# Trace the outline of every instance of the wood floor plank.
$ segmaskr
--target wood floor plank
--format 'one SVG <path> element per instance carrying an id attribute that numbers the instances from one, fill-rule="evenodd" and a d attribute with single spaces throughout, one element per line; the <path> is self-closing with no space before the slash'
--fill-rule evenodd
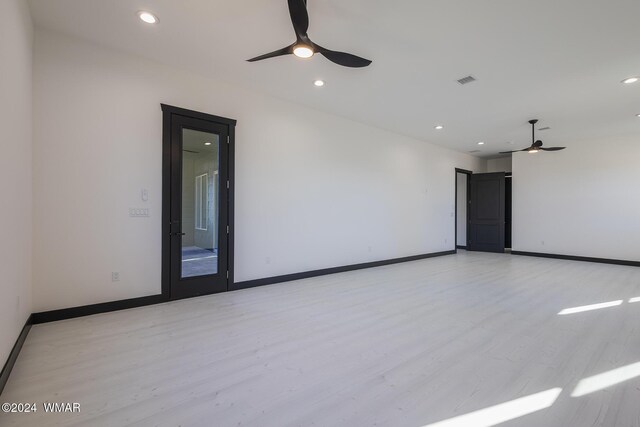
<path id="1" fill-rule="evenodd" d="M 1 402 L 80 402 L 80 414 L 0 414 L 1 426 L 387 426 L 425 426 L 555 388 L 563 388 L 554 405 L 501 424 L 505 426 L 608 426 L 640 427 L 640 378 L 634 378 L 580 397 L 570 396 L 581 379 L 640 362 L 640 303 L 628 303 L 629 298 L 640 297 L 640 268 L 463 251 L 455 255 L 328 276 L 33 326 L 3 394 Z M 560 316 L 563 309 L 623 299 L 619 306 Z"/>

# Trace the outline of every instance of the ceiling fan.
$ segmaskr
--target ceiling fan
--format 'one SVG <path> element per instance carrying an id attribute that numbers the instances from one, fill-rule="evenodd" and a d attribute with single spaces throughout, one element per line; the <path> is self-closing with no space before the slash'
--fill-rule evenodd
<path id="1" fill-rule="evenodd" d="M 518 152 L 538 153 L 540 150 L 545 151 L 558 151 L 563 150 L 567 147 L 543 147 L 543 141 L 535 139 L 535 125 L 538 121 L 537 118 L 529 121 L 532 127 L 532 144 L 531 146 L 521 150 L 517 150 L 511 151 L 500 152 L 500 154 L 508 154 Z"/>
<path id="2" fill-rule="evenodd" d="M 357 68 L 365 67 L 371 64 L 372 61 L 347 53 L 334 51 L 327 49 L 312 42 L 307 34 L 309 23 L 309 18 L 307 10 L 307 0 L 288 0 L 289 11 L 296 36 L 296 42 L 291 45 L 276 51 L 247 60 L 253 62 L 275 57 L 292 54 L 301 58 L 311 58 L 315 53 L 319 53 L 331 61 L 337 64 L 348 67 Z"/>

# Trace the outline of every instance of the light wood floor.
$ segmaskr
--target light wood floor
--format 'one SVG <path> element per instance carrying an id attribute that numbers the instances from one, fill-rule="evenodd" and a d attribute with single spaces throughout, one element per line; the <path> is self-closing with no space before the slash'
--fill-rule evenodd
<path id="1" fill-rule="evenodd" d="M 487 420 L 453 418 L 555 388 L 563 389 L 551 406 L 500 425 L 504 426 L 621 427 L 640 426 L 640 376 L 579 397 L 571 397 L 581 379 L 640 362 L 640 303 L 628 303 L 629 298 L 640 297 L 640 268 L 502 255 L 463 252 L 450 256 L 329 276 L 35 326 L 31 330 L 0 402 L 80 402 L 80 414 L 45 414 L 41 409 L 35 414 L 0 414 L 1 426 L 322 426 L 368 426 L 419 427 L 454 419 L 436 426 L 491 426 Z M 563 316 L 558 314 L 562 309 L 623 299 L 621 305 Z M 491 413 L 513 410 L 510 406 L 498 406 Z"/>

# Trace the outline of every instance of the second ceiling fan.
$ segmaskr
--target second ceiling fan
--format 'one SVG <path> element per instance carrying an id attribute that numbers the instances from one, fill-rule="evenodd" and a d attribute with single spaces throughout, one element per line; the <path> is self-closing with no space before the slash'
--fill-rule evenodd
<path id="1" fill-rule="evenodd" d="M 523 152 L 536 153 L 540 151 L 558 151 L 563 150 L 567 147 L 543 147 L 543 141 L 535 139 L 535 125 L 538 121 L 537 118 L 529 121 L 532 127 L 532 144 L 531 146 L 521 150 L 517 150 L 511 151 L 500 152 L 500 154 L 508 154 L 518 152 Z"/>
<path id="2" fill-rule="evenodd" d="M 309 23 L 309 18 L 306 4 L 307 0 L 288 0 L 289 10 L 296 37 L 296 42 L 282 49 L 247 60 L 253 62 L 275 57 L 293 54 L 298 57 L 303 58 L 309 58 L 318 52 L 334 63 L 347 67 L 358 68 L 365 67 L 371 64 L 372 61 L 347 53 L 334 51 L 325 48 L 312 42 L 307 34 Z"/>

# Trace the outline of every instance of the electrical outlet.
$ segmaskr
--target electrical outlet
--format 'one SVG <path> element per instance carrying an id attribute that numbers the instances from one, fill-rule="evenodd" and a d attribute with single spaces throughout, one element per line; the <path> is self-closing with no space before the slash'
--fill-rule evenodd
<path id="1" fill-rule="evenodd" d="M 112 282 L 115 282 L 120 281 L 120 273 L 118 272 L 112 272 Z"/>

